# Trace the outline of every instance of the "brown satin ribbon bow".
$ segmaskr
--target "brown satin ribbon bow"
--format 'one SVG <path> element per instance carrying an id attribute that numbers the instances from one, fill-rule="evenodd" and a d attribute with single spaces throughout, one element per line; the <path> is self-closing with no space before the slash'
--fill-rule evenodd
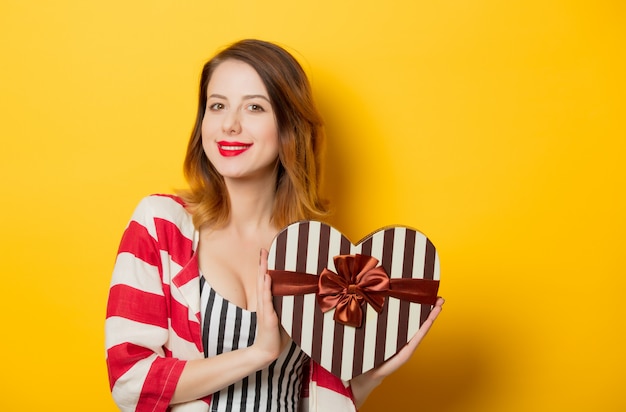
<path id="1" fill-rule="evenodd" d="M 334 320 L 343 324 L 355 327 L 361 326 L 363 315 L 362 305 L 364 301 L 370 304 L 377 312 L 381 312 L 385 301 L 386 293 L 389 288 L 389 277 L 382 266 L 376 267 L 378 260 L 370 256 L 358 255 L 340 255 L 334 257 L 334 262 L 337 273 L 333 272 L 326 268 L 322 272 L 319 277 L 319 285 L 317 300 L 323 313 L 335 308 Z"/>
<path id="2" fill-rule="evenodd" d="M 267 271 L 272 278 L 272 292 L 274 296 L 301 295 L 312 293 L 316 293 L 318 303 L 323 313 L 335 308 L 334 320 L 345 325 L 356 327 L 361 327 L 363 320 L 363 303 L 367 301 L 378 313 L 382 311 L 387 296 L 409 301 L 415 303 L 435 305 L 439 281 L 422 279 L 404 278 L 390 278 L 382 266 L 377 266 L 378 260 L 371 256 L 357 254 L 355 255 L 339 255 L 334 257 L 334 262 L 337 273 L 325 268 L 319 276 L 304 273 L 278 270 Z"/>

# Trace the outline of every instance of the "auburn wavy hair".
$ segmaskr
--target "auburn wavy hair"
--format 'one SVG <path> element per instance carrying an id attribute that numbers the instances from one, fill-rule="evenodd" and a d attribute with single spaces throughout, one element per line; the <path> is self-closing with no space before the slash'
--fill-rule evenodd
<path id="1" fill-rule="evenodd" d="M 204 65 L 201 75 L 197 115 L 188 145 L 183 170 L 190 189 L 178 193 L 186 203 L 196 227 L 202 226 L 221 227 L 227 223 L 230 213 L 229 197 L 223 178 L 209 161 L 203 150 L 201 128 L 206 108 L 208 84 L 216 68 L 226 60 L 236 60 L 249 64 L 258 73 L 266 88 L 276 117 L 279 143 L 279 157 L 272 222 L 279 228 L 301 219 L 318 219 L 328 214 L 327 203 L 320 197 L 319 188 L 321 177 L 321 157 L 325 136 L 322 119 L 314 103 L 310 85 L 304 70 L 294 57 L 282 48 L 272 43 L 251 39 L 247 39 L 235 43 L 219 52 Z"/>

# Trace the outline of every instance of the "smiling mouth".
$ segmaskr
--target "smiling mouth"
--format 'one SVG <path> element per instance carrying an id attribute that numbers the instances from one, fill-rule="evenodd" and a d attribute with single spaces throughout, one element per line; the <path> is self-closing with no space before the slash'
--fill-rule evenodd
<path id="1" fill-rule="evenodd" d="M 252 146 L 252 144 L 248 144 L 237 142 L 217 142 L 218 149 L 221 155 L 227 157 L 236 156 L 244 152 Z"/>

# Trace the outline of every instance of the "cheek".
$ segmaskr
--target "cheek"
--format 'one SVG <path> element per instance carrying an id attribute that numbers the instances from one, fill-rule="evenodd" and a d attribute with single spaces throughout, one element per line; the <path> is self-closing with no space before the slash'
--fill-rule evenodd
<path id="1" fill-rule="evenodd" d="M 215 134 L 215 130 L 214 122 L 209 121 L 206 117 L 205 117 L 202 122 L 201 127 L 201 138 L 202 144 L 206 152 L 206 149 L 214 134 Z"/>
<path id="2" fill-rule="evenodd" d="M 209 158 L 210 161 L 212 157 L 212 148 L 215 146 L 211 144 L 210 134 L 206 128 L 205 130 L 204 123 L 201 129 L 201 143 L 205 156 Z"/>
<path id="3" fill-rule="evenodd" d="M 278 158 L 279 154 L 279 141 L 277 133 L 268 133 L 265 137 L 265 146 L 271 154 L 277 158 Z"/>
<path id="4" fill-rule="evenodd" d="M 203 140 L 209 135 L 210 127 L 210 123 L 207 118 L 208 117 L 204 117 L 201 124 L 201 131 Z"/>
<path id="5" fill-rule="evenodd" d="M 267 122 L 258 129 L 266 143 L 269 144 L 278 146 L 278 131 L 276 123 Z"/>

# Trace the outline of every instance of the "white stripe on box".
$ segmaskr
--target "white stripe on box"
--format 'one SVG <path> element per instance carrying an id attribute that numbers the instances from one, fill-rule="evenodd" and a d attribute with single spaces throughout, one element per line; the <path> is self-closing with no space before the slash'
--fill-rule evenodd
<path id="1" fill-rule="evenodd" d="M 291 271 L 296 271 L 297 252 L 299 229 L 299 225 L 290 225 L 287 230 L 287 240 L 285 254 L 285 266 L 284 270 Z M 285 330 L 289 335 L 293 335 L 293 325 L 294 303 L 295 298 L 292 294 L 287 296 L 283 296 L 282 303 L 282 313 L 281 317 L 283 326 Z"/>
<path id="2" fill-rule="evenodd" d="M 293 333 L 293 326 L 294 304 L 294 296 L 291 295 L 287 296 L 283 296 L 282 301 L 282 313 L 281 317 L 283 326 L 286 332 L 291 336 Z"/>
<path id="3" fill-rule="evenodd" d="M 398 227 L 393 229 L 394 233 L 394 245 L 392 257 L 391 273 L 389 273 L 389 278 L 402 278 L 402 273 L 405 247 L 399 247 L 399 245 L 404 245 L 406 236 L 406 229 Z"/>
<path id="4" fill-rule="evenodd" d="M 347 380 L 352 377 L 353 362 L 354 352 L 355 336 L 356 328 L 347 325 L 344 329 L 343 344 L 342 359 L 341 372 L 340 372 L 342 379 Z"/>
<path id="5" fill-rule="evenodd" d="M 414 262 L 412 274 L 412 278 L 420 279 L 424 279 L 425 254 L 427 239 L 422 233 L 416 231 L 414 254 Z M 421 317 L 421 309 L 422 305 L 417 303 L 411 303 L 409 310 L 409 327 L 407 333 L 407 338 L 410 340 L 419 329 Z"/>
<path id="6" fill-rule="evenodd" d="M 362 244 L 356 245 L 350 244 L 350 254 L 352 255 L 361 254 L 362 250 Z"/>
<path id="7" fill-rule="evenodd" d="M 290 271 L 295 271 L 296 269 L 297 253 L 299 230 L 300 225 L 290 225 L 287 230 L 287 240 L 285 254 L 285 270 Z"/>
<path id="8" fill-rule="evenodd" d="M 321 227 L 319 222 L 310 222 L 309 225 L 308 251 L 314 251 L 314 253 L 307 253 L 306 273 L 319 275 L 317 272 L 317 260 L 319 248 L 320 236 L 320 227 Z"/>
<path id="9" fill-rule="evenodd" d="M 324 314 L 323 321 L 322 343 L 321 354 L 321 360 L 320 364 L 327 370 L 332 370 L 332 362 L 334 342 L 334 331 L 335 323 L 333 317 L 336 309 L 332 309 Z"/>
<path id="10" fill-rule="evenodd" d="M 315 309 L 316 294 L 313 293 L 304 295 L 301 337 L 301 349 L 307 353 L 312 353 L 313 331 L 315 310 L 305 310 L 309 308 Z M 320 222 L 311 221 L 309 225 L 308 251 L 313 251 L 316 253 L 307 253 L 306 269 L 306 273 L 319 275 L 317 272 L 317 259 L 319 247 L 320 235 Z"/>
<path id="11" fill-rule="evenodd" d="M 369 305 L 367 305 L 368 309 L 368 323 L 366 326 L 364 353 L 365 358 L 363 364 L 363 370 L 370 370 L 374 365 L 376 349 L 376 340 L 379 316 L 381 316 Z M 380 257 L 381 260 L 383 255 L 384 237 L 385 231 L 378 231 L 372 238 L 372 244 L 371 255 Z M 383 262 L 379 262 L 380 265 Z"/>
<path id="12" fill-rule="evenodd" d="M 434 271 L 434 275 L 433 279 L 436 280 L 440 280 L 440 265 L 439 256 L 437 252 L 435 252 L 435 258 Z"/>
<path id="13" fill-rule="evenodd" d="M 398 332 L 399 327 L 400 301 L 394 298 L 387 298 L 386 304 L 388 305 L 388 317 L 385 341 L 384 359 L 388 359 L 396 353 Z M 405 247 L 398 247 L 405 244 L 406 232 L 405 228 L 394 228 L 394 245 L 392 259 L 390 278 L 394 279 L 398 278 L 402 278 L 402 273 L 404 257 L 404 253 Z"/>
<path id="14" fill-rule="evenodd" d="M 316 295 L 312 293 L 304 296 L 303 307 L 304 308 L 303 313 L 301 339 L 301 349 L 308 354 L 312 353 L 313 332 L 314 316 L 314 310 L 306 310 L 309 308 L 315 308 Z"/>
<path id="15" fill-rule="evenodd" d="M 375 340 L 377 323 L 378 313 L 369 305 L 367 305 L 367 318 L 365 326 L 365 335 L 363 353 L 363 357 L 364 355 L 362 370 L 367 370 L 372 369 L 374 365 L 375 349 Z"/>
<path id="16" fill-rule="evenodd" d="M 424 271 L 424 260 L 427 240 L 425 236 L 419 232 L 416 232 L 414 254 L 415 260 L 413 266 L 413 270 L 412 277 L 415 278 L 423 279 Z M 416 258 L 421 257 L 420 260 Z"/>

